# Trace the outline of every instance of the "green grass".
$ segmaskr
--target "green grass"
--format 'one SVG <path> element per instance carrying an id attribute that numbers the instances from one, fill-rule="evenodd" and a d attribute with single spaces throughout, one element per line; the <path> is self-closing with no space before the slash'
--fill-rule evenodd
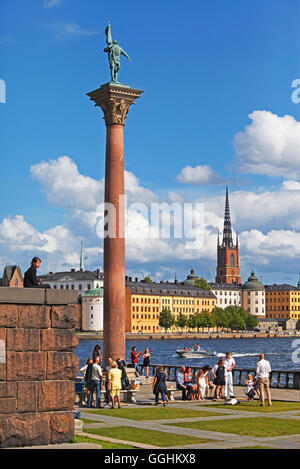
<path id="1" fill-rule="evenodd" d="M 268 413 L 277 412 L 292 411 L 296 411 L 300 409 L 300 402 L 287 402 L 273 401 L 271 407 L 269 407 L 266 402 L 264 407 L 261 407 L 257 401 L 251 402 L 245 401 L 241 401 L 241 403 L 233 406 L 224 404 L 207 405 L 208 407 L 218 409 L 222 409 L 238 411 L 238 410 L 254 412 L 265 412 L 263 413 L 270 412 Z"/>
<path id="2" fill-rule="evenodd" d="M 168 433 L 144 429 L 121 426 L 119 427 L 107 428 L 85 429 L 85 433 L 100 435 L 117 439 L 147 444 L 160 447 L 179 446 L 204 443 L 215 441 L 213 440 L 200 438 Z"/>
<path id="3" fill-rule="evenodd" d="M 148 420 L 176 419 L 181 418 L 208 417 L 211 416 L 218 416 L 222 415 L 221 413 L 205 411 L 206 410 L 185 410 L 185 409 L 162 407 L 158 408 L 154 407 L 155 408 L 138 408 L 104 409 L 98 409 L 86 411 L 84 412 L 112 417 L 122 418 L 139 421 Z"/>
<path id="4" fill-rule="evenodd" d="M 289 419 L 281 419 L 261 417 L 255 418 L 239 418 L 223 420 L 194 422 L 174 423 L 172 425 L 185 428 L 193 428 L 199 430 L 226 433 L 230 433 L 238 435 L 258 437 L 270 437 L 291 435 L 300 433 L 300 421 Z"/>
<path id="5" fill-rule="evenodd" d="M 108 441 L 97 440 L 92 438 L 80 436 L 74 436 L 72 443 L 90 443 L 94 444 L 101 445 L 102 449 L 138 449 L 133 446 L 126 445 L 114 443 L 106 442 Z"/>

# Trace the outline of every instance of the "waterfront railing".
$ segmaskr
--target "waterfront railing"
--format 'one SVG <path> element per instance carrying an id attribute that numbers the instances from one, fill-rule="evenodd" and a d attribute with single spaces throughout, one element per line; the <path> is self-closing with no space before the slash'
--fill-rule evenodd
<path id="1" fill-rule="evenodd" d="M 272 370 L 269 377 L 270 381 L 270 387 L 280 389 L 300 389 L 300 370 Z M 248 374 L 251 374 L 253 378 L 255 375 L 256 367 L 242 368 L 236 368 L 236 367 L 232 370 L 233 376 L 233 382 L 235 386 L 245 386 L 244 380 L 246 380 Z M 181 366 L 177 365 L 163 365 L 166 375 L 168 381 L 176 381 L 176 373 L 180 370 Z M 149 367 L 150 376 L 155 376 L 156 368 L 160 365 L 152 364 Z M 195 376 L 201 368 L 200 366 L 190 366 L 191 370 Z M 143 374 L 143 365 L 140 366 L 141 374 Z"/>

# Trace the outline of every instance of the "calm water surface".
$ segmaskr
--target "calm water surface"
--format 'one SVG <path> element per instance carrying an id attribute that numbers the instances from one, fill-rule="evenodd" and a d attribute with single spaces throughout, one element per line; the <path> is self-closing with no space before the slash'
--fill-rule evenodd
<path id="1" fill-rule="evenodd" d="M 228 350 L 235 359 L 237 368 L 250 368 L 255 367 L 259 353 L 264 353 L 266 359 L 270 361 L 271 366 L 273 370 L 300 370 L 300 363 L 294 363 L 292 355 L 295 350 L 295 341 L 297 341 L 297 347 L 300 348 L 300 338 L 288 338 L 234 339 L 215 339 L 187 340 L 183 339 L 173 340 L 138 340 L 134 341 L 130 340 L 126 340 L 126 361 L 130 363 L 130 354 L 132 346 L 136 346 L 138 351 L 144 352 L 146 346 L 151 351 L 151 364 L 203 366 L 206 364 L 213 366 L 217 361 L 217 357 L 181 358 L 176 353 L 176 349 L 180 349 L 184 347 L 191 347 L 196 341 L 202 347 L 218 353 L 218 356 L 223 356 Z M 75 351 L 79 359 L 79 366 L 82 367 L 85 363 L 87 358 L 91 357 L 94 346 L 98 343 L 102 347 L 102 341 L 88 340 L 80 340 L 79 344 Z M 142 363 L 141 358 L 138 363 Z"/>

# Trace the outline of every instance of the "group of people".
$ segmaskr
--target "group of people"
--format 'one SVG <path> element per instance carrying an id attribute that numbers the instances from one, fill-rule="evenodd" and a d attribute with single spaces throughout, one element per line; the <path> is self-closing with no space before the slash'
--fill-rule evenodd
<path id="1" fill-rule="evenodd" d="M 138 362 L 138 358 L 142 355 L 143 362 L 142 367 L 144 371 L 145 369 L 145 377 L 149 379 L 149 371 L 151 355 L 148 348 L 145 349 L 143 354 L 143 356 L 141 351 L 137 352 L 136 350 L 136 346 L 132 346 L 131 357 L 131 362 L 133 367 L 136 371 L 136 372 L 138 376 L 140 371 L 139 369 Z"/>
<path id="2" fill-rule="evenodd" d="M 116 360 L 109 356 L 105 364 L 102 363 L 101 347 L 97 344 L 94 349 L 92 354 L 92 358 L 89 358 L 84 366 L 80 370 L 84 377 L 84 385 L 88 399 L 87 405 L 90 409 L 94 404 L 96 408 L 101 408 L 101 392 L 105 391 L 105 408 L 111 407 L 115 408 L 116 403 L 121 408 L 120 391 L 129 386 L 129 381 L 126 372 L 126 364 L 124 359 L 120 358 Z M 102 386 L 103 380 L 105 380 L 105 384 Z"/>
<path id="3" fill-rule="evenodd" d="M 226 354 L 226 359 L 221 358 L 213 368 L 208 365 L 206 365 L 198 370 L 197 374 L 193 374 L 190 367 L 186 367 L 182 366 L 176 374 L 176 383 L 177 389 L 182 391 L 182 400 L 197 400 L 228 398 L 234 398 L 233 387 L 233 380 L 232 371 L 236 364 L 234 359 L 228 351 Z"/>

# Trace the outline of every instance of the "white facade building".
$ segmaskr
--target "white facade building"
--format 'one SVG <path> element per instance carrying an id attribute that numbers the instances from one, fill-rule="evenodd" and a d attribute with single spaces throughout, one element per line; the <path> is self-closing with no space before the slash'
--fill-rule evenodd
<path id="1" fill-rule="evenodd" d="M 210 283 L 211 291 L 217 298 L 216 307 L 220 307 L 220 308 L 224 309 L 229 306 L 233 306 L 242 307 L 242 286 L 234 284 L 226 284 Z"/>
<path id="2" fill-rule="evenodd" d="M 48 274 L 39 277 L 45 282 L 49 284 L 53 289 L 62 289 L 78 290 L 78 296 L 81 297 L 86 291 L 97 288 L 103 288 L 104 280 L 104 274 L 99 269 L 93 272 L 92 271 L 80 270 L 71 269 L 70 271 L 53 273 L 51 272 Z"/>
<path id="3" fill-rule="evenodd" d="M 82 296 L 82 331 L 103 331 L 103 294 L 104 292 L 102 288 L 97 288 L 86 291 Z"/>

